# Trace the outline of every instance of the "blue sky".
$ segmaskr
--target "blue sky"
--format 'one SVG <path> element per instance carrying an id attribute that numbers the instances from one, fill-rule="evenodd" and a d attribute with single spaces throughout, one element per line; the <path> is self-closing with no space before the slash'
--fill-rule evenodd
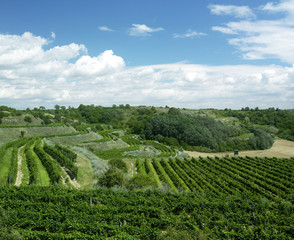
<path id="1" fill-rule="evenodd" d="M 21 108 L 40 106 L 52 107 L 56 104 L 68 106 L 77 106 L 81 103 L 107 106 L 115 104 L 170 106 L 194 108 L 240 108 L 246 106 L 293 108 L 294 82 L 294 0 L 281 0 L 273 2 L 262 0 L 219 1 L 171 0 L 160 1 L 110 0 L 106 1 L 84 0 L 41 1 L 33 0 L 2 0 L 0 10 L 0 104 Z"/>

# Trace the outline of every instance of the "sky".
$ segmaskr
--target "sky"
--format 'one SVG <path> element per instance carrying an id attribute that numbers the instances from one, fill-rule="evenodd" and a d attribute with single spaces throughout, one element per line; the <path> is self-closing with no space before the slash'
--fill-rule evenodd
<path id="1" fill-rule="evenodd" d="M 203 0 L 199 1 L 191 0 L 62 0 L 41 1 L 37 0 L 1 0 L 0 7 L 0 104 L 20 109 L 32 108 L 42 106 L 52 108 L 56 105 L 77 107 L 81 104 L 108 106 L 122 104 L 154 106 L 164 106 L 199 109 L 204 108 L 224 108 L 239 109 L 246 106 L 264 108 L 272 107 L 285 109 L 294 108 L 294 0 L 259 1 L 247 0 Z"/>

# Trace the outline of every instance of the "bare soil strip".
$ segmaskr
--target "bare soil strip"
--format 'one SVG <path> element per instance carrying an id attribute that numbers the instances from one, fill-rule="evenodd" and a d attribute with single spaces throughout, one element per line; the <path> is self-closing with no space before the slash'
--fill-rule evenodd
<path id="1" fill-rule="evenodd" d="M 289 158 L 294 157 L 294 142 L 280 139 L 275 141 L 271 149 L 263 150 L 242 151 L 239 152 L 239 156 L 243 157 L 247 156 L 254 157 L 270 157 L 285 158 Z M 197 152 L 189 151 L 185 151 L 185 153 L 192 157 L 212 157 L 216 156 L 219 157 L 232 156 L 235 154 L 232 152 L 210 153 Z"/>
<path id="2" fill-rule="evenodd" d="M 25 146 L 23 146 L 19 148 L 18 151 L 18 168 L 17 175 L 15 183 L 15 186 L 20 186 L 20 185 L 22 181 L 23 175 L 21 168 L 22 164 L 22 160 L 23 160 L 21 155 L 20 153 L 21 149 Z"/>

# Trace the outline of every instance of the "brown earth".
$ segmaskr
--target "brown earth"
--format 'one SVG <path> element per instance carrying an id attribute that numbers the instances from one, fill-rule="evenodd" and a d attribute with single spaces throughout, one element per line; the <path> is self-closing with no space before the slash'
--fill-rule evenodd
<path id="1" fill-rule="evenodd" d="M 21 155 L 20 153 L 21 149 L 25 146 L 22 146 L 22 147 L 18 149 L 18 168 L 17 175 L 15 183 L 15 186 L 20 186 L 21 182 L 22 182 L 23 174 L 21 169 L 22 161 L 23 160 Z"/>
<path id="2" fill-rule="evenodd" d="M 242 151 L 239 152 L 239 156 L 263 157 L 270 157 L 285 158 L 289 158 L 294 157 L 294 142 L 280 139 L 275 141 L 271 149 L 263 150 Z M 196 158 L 200 156 L 203 157 L 208 157 L 206 156 L 212 157 L 216 156 L 219 157 L 232 156 L 235 154 L 232 152 L 210 153 L 197 152 L 189 151 L 183 151 L 187 154 L 192 157 L 196 157 Z"/>

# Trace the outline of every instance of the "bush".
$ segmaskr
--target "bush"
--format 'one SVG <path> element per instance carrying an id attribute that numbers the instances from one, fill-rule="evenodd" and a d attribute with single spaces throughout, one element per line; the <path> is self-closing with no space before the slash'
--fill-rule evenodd
<path id="1" fill-rule="evenodd" d="M 29 116 L 25 116 L 24 118 L 24 122 L 25 121 L 28 123 L 32 123 L 32 118 Z"/>
<path id="2" fill-rule="evenodd" d="M 99 186 L 103 186 L 109 188 L 116 186 L 120 186 L 120 187 L 125 185 L 125 177 L 123 171 L 115 167 L 112 167 L 109 169 L 102 175 L 100 177 L 98 180 L 98 184 Z"/>
<path id="3" fill-rule="evenodd" d="M 123 172 L 127 172 L 127 166 L 126 164 L 123 160 L 119 159 L 113 159 L 109 161 L 109 165 L 112 167 L 115 167 L 123 171 Z"/>
<path id="4" fill-rule="evenodd" d="M 130 179 L 127 185 L 127 188 L 131 190 L 136 189 L 142 189 L 148 187 L 156 187 L 156 183 L 154 179 L 150 175 L 142 174 L 138 174 L 136 175 Z"/>

